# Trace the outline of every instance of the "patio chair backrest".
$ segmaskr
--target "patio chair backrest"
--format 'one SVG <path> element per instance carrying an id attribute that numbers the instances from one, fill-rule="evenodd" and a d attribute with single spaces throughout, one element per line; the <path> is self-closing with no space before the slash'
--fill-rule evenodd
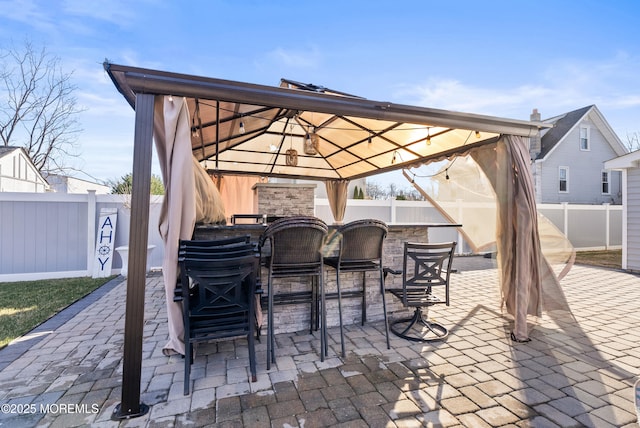
<path id="1" fill-rule="evenodd" d="M 307 216 L 295 216 L 278 220 L 267 227 L 260 239 L 260 247 L 262 248 L 268 239 L 271 246 L 271 253 L 270 260 L 271 266 L 309 264 L 322 265 L 322 254 L 321 249 L 328 231 L 327 225 L 319 218 Z"/>
<path id="2" fill-rule="evenodd" d="M 363 261 L 378 261 L 382 259 L 383 244 L 388 232 L 388 228 L 386 224 L 380 220 L 370 219 L 364 219 L 351 222 L 339 228 L 338 231 L 340 242 L 339 258 L 340 262 Z"/>
<path id="3" fill-rule="evenodd" d="M 424 301 L 420 294 L 415 294 L 416 290 L 426 290 L 429 294 L 433 286 L 445 286 L 445 292 L 446 296 L 443 303 L 449 304 L 449 281 L 456 242 L 436 243 L 417 243 L 405 242 L 404 249 L 403 290 L 403 304 L 412 306 L 419 305 Z"/>
<path id="4" fill-rule="evenodd" d="M 256 252 L 255 245 L 250 242 L 250 235 L 214 240 L 202 240 L 180 241 L 178 257 L 180 262 L 180 258 L 189 257 L 193 258 L 197 256 L 212 258 L 223 258 L 238 257 L 251 254 Z"/>

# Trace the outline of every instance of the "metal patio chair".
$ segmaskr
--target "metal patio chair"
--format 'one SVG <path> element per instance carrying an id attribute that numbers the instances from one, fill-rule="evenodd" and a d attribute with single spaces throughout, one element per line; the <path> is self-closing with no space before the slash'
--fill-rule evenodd
<path id="1" fill-rule="evenodd" d="M 382 298 L 387 348 L 390 348 L 384 288 L 384 279 L 382 262 L 383 244 L 388 231 L 387 225 L 383 221 L 372 219 L 366 219 L 350 222 L 337 229 L 336 234 L 339 241 L 338 255 L 334 257 L 324 257 L 324 264 L 334 268 L 336 272 L 337 292 L 338 305 L 342 356 L 346 357 L 343 328 L 342 297 L 361 297 L 361 322 L 363 326 L 367 317 L 366 292 L 366 272 L 377 272 L 379 275 L 380 291 Z M 340 280 L 341 274 L 348 272 L 362 272 L 362 289 L 355 291 L 342 293 Z M 326 294 L 327 300 L 335 296 Z"/>
<path id="2" fill-rule="evenodd" d="M 311 316 L 310 322 L 312 331 L 314 324 L 314 319 L 319 320 L 316 312 L 319 290 L 320 322 L 320 352 L 322 362 L 327 353 L 326 320 L 324 309 L 323 255 L 321 250 L 328 232 L 328 227 L 322 220 L 309 216 L 294 216 L 277 220 L 268 226 L 259 240 L 259 246 L 264 263 L 268 271 L 267 289 L 268 299 L 267 356 L 267 371 L 271 366 L 271 362 L 275 363 L 274 316 L 274 305 L 305 303 L 309 303 Z M 278 292 L 277 287 L 274 283 L 274 278 L 295 277 L 302 277 L 307 276 L 312 278 L 311 290 L 298 292 Z"/>
<path id="3" fill-rule="evenodd" d="M 190 388 L 190 368 L 193 361 L 193 344 L 217 339 L 247 336 L 251 381 L 256 382 L 255 337 L 256 320 L 255 313 L 256 306 L 255 299 L 259 259 L 253 245 L 235 244 L 216 246 L 217 241 L 209 241 L 209 246 L 202 243 L 208 241 L 189 241 L 181 240 L 179 246 L 179 260 L 183 311 L 185 351 L 184 394 L 188 396 Z"/>
<path id="4" fill-rule="evenodd" d="M 431 306 L 439 304 L 449 305 L 449 287 L 451 268 L 456 242 L 438 243 L 416 243 L 404 242 L 403 271 L 398 271 L 387 268 L 384 269 L 385 273 L 402 274 L 402 288 L 387 288 L 386 290 L 401 300 L 404 306 L 410 308 L 415 308 L 413 316 L 394 320 L 390 322 L 390 330 L 398 336 L 408 340 L 425 342 L 435 340 L 441 340 L 447 337 L 448 329 L 440 324 L 428 319 L 428 310 Z"/>

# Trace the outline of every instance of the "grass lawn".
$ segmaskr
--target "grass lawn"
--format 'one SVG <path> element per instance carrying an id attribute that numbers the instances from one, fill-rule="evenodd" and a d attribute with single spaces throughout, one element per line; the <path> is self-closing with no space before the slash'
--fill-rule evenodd
<path id="1" fill-rule="evenodd" d="M 581 264 L 620 269 L 622 260 L 622 250 L 603 250 L 599 251 L 580 251 L 576 252 L 576 264 Z"/>
<path id="2" fill-rule="evenodd" d="M 100 278 L 95 279 L 88 277 L 31 281 L 0 283 L 0 349 L 4 347 L 14 339 L 25 334 L 60 311 L 91 292 L 114 277 Z"/>

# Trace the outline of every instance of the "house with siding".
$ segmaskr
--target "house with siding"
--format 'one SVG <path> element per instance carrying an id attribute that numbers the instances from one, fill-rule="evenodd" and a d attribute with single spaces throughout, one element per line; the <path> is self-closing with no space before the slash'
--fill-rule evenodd
<path id="1" fill-rule="evenodd" d="M 25 150 L 21 147 L 2 146 L 0 149 L 0 192 L 30 192 L 41 193 L 49 190 L 49 184 L 40 173 L 33 163 Z"/>
<path id="2" fill-rule="evenodd" d="M 635 151 L 605 162 L 605 168 L 620 171 L 622 176 L 622 201 L 623 207 L 622 230 L 622 268 L 632 271 L 640 271 L 640 151 Z"/>
<path id="3" fill-rule="evenodd" d="M 107 194 L 111 193 L 111 189 L 109 186 L 73 177 L 57 174 L 49 174 L 45 176 L 50 186 L 51 191 L 59 193 L 86 193 L 89 191 L 95 191 L 96 194 Z"/>
<path id="4" fill-rule="evenodd" d="M 537 203 L 605 204 L 622 204 L 622 187 L 621 172 L 605 168 L 605 161 L 626 154 L 628 151 L 596 106 L 592 105 L 544 120 L 542 122 L 555 125 L 551 128 L 542 130 L 538 137 L 531 138 L 530 151 Z M 541 115 L 535 108 L 530 120 L 541 121 Z"/>

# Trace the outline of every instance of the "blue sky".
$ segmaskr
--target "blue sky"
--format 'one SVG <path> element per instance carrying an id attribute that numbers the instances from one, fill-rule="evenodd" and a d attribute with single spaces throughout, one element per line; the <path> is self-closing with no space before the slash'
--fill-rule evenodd
<path id="1" fill-rule="evenodd" d="M 132 169 L 133 112 L 101 68 L 105 58 L 114 63 L 277 86 L 281 77 L 316 84 L 371 99 L 527 120 L 534 107 L 546 118 L 595 103 L 623 142 L 640 129 L 640 3 L 634 0 L 530 1 L 348 1 L 295 2 L 271 1 L 69 0 L 0 0 L 0 47 L 19 46 L 27 39 L 61 59 L 64 71 L 73 73 L 79 104 L 85 109 L 79 118 L 83 132 L 78 136 L 82 156 L 73 165 L 102 180 L 115 179 Z"/>

